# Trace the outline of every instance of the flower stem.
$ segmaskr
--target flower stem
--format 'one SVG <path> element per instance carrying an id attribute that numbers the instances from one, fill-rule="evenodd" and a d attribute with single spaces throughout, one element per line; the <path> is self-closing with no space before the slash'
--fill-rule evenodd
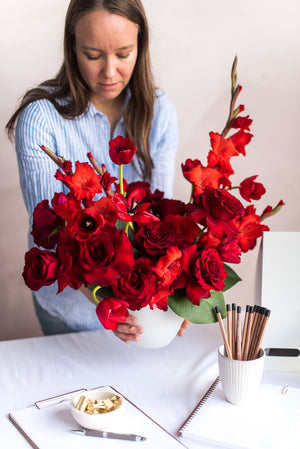
<path id="1" fill-rule="evenodd" d="M 128 237 L 128 231 L 130 223 L 131 222 L 127 222 L 125 228 L 125 232 Z"/>
<path id="2" fill-rule="evenodd" d="M 97 305 L 98 305 L 100 301 L 96 296 L 96 292 L 101 288 L 99 285 L 97 286 L 93 289 L 92 294 L 94 300 Z"/>
<path id="3" fill-rule="evenodd" d="M 120 193 L 124 196 L 123 178 L 123 166 L 124 165 L 120 164 Z"/>

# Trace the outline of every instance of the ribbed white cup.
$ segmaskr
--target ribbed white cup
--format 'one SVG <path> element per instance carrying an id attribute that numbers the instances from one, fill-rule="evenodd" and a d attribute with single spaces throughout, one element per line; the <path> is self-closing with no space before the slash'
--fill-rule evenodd
<path id="1" fill-rule="evenodd" d="M 260 384 L 263 372 L 265 356 L 264 350 L 260 349 L 258 357 L 256 360 L 242 361 L 231 359 L 224 355 L 224 344 L 219 347 L 218 355 L 219 373 L 224 395 L 228 401 L 234 404 L 240 404 L 246 401 L 256 393 Z"/>

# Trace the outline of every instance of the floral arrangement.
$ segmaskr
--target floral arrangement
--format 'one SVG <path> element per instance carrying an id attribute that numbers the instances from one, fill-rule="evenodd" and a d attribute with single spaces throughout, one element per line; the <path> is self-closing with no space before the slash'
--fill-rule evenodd
<path id="1" fill-rule="evenodd" d="M 192 191 L 189 203 L 164 198 L 163 191 L 151 192 L 149 182 L 127 183 L 123 177 L 122 166 L 132 162 L 136 149 L 129 138 L 119 136 L 108 143 L 111 160 L 120 166 L 120 179 L 111 176 L 104 165 L 99 167 L 92 155 L 88 153 L 89 162 L 76 162 L 74 173 L 71 162 L 57 156 L 45 146 L 40 147 L 60 166 L 54 177 L 70 189 L 68 193 L 55 193 L 50 206 L 48 200 L 41 201 L 34 210 L 32 234 L 36 245 L 26 253 L 23 274 L 26 285 L 34 291 L 58 281 L 58 293 L 68 286 L 78 290 L 82 285 L 91 288 L 97 306 L 96 313 L 103 326 L 108 329 L 117 329 L 118 323 L 126 320 L 130 310 L 137 310 L 148 306 L 165 310 L 169 307 L 180 316 L 194 323 L 216 322 L 215 306 L 219 307 L 223 318 L 226 314 L 223 292 L 241 279 L 227 264 L 240 262 L 242 254 L 254 248 L 257 240 L 269 228 L 261 221 L 277 212 L 284 203 L 280 200 L 275 209 L 268 205 L 259 216 L 251 200 L 260 200 L 265 191 L 264 185 L 256 181 L 257 175 L 251 176 L 241 182 L 239 186 L 233 186 L 229 178 L 234 172 L 230 159 L 241 154 L 245 155 L 245 147 L 251 140 L 250 127 L 252 120 L 247 116 L 241 116 L 245 106 L 235 106 L 239 94 L 242 88 L 237 82 L 236 57 L 231 72 L 232 86 L 229 117 L 222 134 L 210 132 L 211 149 L 208 154 L 206 166 L 198 160 L 188 159 L 182 166 L 183 176 L 191 183 Z M 249 204 L 245 207 L 239 199 L 233 195 L 234 190 Z M 103 191 L 107 196 L 98 197 Z"/>

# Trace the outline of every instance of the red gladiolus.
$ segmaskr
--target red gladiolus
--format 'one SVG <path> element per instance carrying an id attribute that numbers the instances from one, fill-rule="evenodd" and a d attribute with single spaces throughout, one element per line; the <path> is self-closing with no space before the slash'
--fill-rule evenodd
<path id="1" fill-rule="evenodd" d="M 111 225 L 111 226 L 115 226 L 116 223 L 118 218 L 118 211 L 111 198 L 103 197 L 99 200 L 94 202 L 94 208 L 97 212 L 97 213 L 102 215 L 107 223 Z"/>
<path id="2" fill-rule="evenodd" d="M 133 146 L 131 139 L 127 137 L 118 136 L 109 142 L 109 154 L 111 159 L 114 163 L 118 165 L 127 164 L 131 162 L 137 150 L 137 145 Z"/>
<path id="3" fill-rule="evenodd" d="M 256 176 L 249 177 L 242 181 L 240 185 L 240 193 L 243 198 L 247 201 L 251 202 L 252 198 L 254 200 L 259 200 L 266 191 L 262 183 L 258 183 L 253 181 L 257 178 L 257 174 Z"/>
<path id="4" fill-rule="evenodd" d="M 97 306 L 96 311 L 98 318 L 105 329 L 113 330 L 117 329 L 119 323 L 125 322 L 129 314 L 128 309 L 127 311 L 128 303 L 124 301 L 113 298 L 107 297 L 102 300 Z"/>
<path id="5" fill-rule="evenodd" d="M 116 177 L 112 177 L 109 173 L 110 172 L 105 171 L 102 176 L 101 181 L 100 180 L 101 185 L 105 191 L 109 192 L 113 183 L 118 180 L 117 179 Z"/>
<path id="6" fill-rule="evenodd" d="M 169 288 L 170 286 L 177 278 L 182 271 L 181 261 L 182 253 L 177 247 L 170 247 L 167 251 L 165 256 L 162 256 L 157 263 L 153 270 L 161 281 L 161 286 Z"/>
<path id="7" fill-rule="evenodd" d="M 281 200 L 280 200 L 277 205 L 273 209 L 272 207 L 268 205 L 264 210 L 260 217 L 260 222 L 261 222 L 265 219 L 275 214 L 280 211 L 280 210 L 285 203 Z"/>
<path id="8" fill-rule="evenodd" d="M 70 222 L 72 215 L 76 210 L 82 210 L 81 202 L 77 200 L 75 200 L 73 194 L 69 193 L 66 196 L 64 193 L 60 192 L 61 193 L 55 193 L 51 203 L 53 208 L 57 215 L 64 219 L 65 222 L 68 223 Z"/>
<path id="9" fill-rule="evenodd" d="M 75 173 L 69 176 L 62 174 L 58 169 L 55 176 L 55 177 L 66 185 L 74 195 L 75 199 L 80 200 L 84 199 L 89 201 L 93 199 L 95 195 L 102 192 L 102 188 L 100 182 L 101 176 L 97 174 L 88 162 L 81 163 L 77 161 L 75 164 L 76 165 L 76 169 Z"/>
<path id="10" fill-rule="evenodd" d="M 189 159 L 182 165 L 182 169 L 184 177 L 193 184 L 193 195 L 196 200 L 204 190 L 205 186 L 210 186 L 216 188 L 218 187 L 220 178 L 223 175 L 216 170 L 212 168 L 204 167 L 199 160 L 193 160 Z"/>
<path id="11" fill-rule="evenodd" d="M 231 127 L 236 129 L 239 128 L 243 129 L 244 130 L 250 131 L 250 126 L 252 123 L 252 119 L 249 118 L 249 114 L 248 116 L 242 117 L 236 117 L 233 122 L 232 121 Z"/>
<path id="12" fill-rule="evenodd" d="M 245 150 L 245 146 L 250 142 L 253 136 L 252 134 L 244 132 L 243 128 L 242 130 L 241 128 L 239 131 L 232 136 L 231 135 L 231 139 L 237 151 L 245 156 L 246 154 Z"/>
<path id="13" fill-rule="evenodd" d="M 56 281 L 59 268 L 60 264 L 56 254 L 50 251 L 46 250 L 40 250 L 39 248 L 33 247 L 25 254 L 25 264 L 24 269 L 22 274 L 26 284 L 31 290 L 36 291 L 40 289 L 41 287 L 50 285 Z"/>
<path id="14" fill-rule="evenodd" d="M 239 231 L 237 238 L 239 241 L 241 248 L 243 252 L 247 252 L 248 250 L 252 250 L 256 245 L 257 239 L 262 236 L 264 231 L 269 231 L 269 227 L 261 224 L 260 221 L 259 216 L 255 214 L 249 214 L 244 219 L 235 221 Z"/>

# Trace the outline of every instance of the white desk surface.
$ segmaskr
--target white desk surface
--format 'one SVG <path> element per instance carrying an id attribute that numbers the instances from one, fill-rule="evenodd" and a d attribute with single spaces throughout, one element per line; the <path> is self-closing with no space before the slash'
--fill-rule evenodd
<path id="1" fill-rule="evenodd" d="M 33 405 L 36 401 L 82 388 L 92 388 L 103 385 L 112 385 L 171 433 L 175 435 L 178 429 L 196 405 L 209 386 L 218 374 L 217 361 L 217 347 L 222 344 L 220 330 L 217 324 L 211 325 L 190 325 L 183 338 L 177 337 L 169 346 L 159 349 L 145 349 L 137 347 L 134 343 L 126 344 L 117 339 L 113 333 L 104 330 L 0 342 L 0 439 L 1 447 L 11 447 L 15 449 L 29 449 L 29 444 L 9 420 L 7 416 L 9 412 Z M 300 387 L 299 373 L 265 373 L 269 381 Z M 212 446 L 191 443 L 186 440 L 181 441 L 189 448 L 212 448 Z"/>

